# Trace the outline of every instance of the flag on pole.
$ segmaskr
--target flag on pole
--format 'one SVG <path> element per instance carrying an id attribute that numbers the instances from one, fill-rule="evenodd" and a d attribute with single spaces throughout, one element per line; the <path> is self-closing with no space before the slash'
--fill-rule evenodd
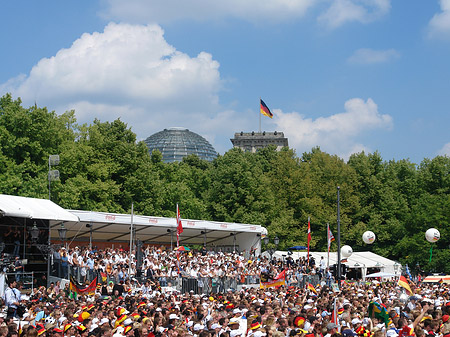
<path id="1" fill-rule="evenodd" d="M 318 293 L 314 286 L 310 283 L 307 284 L 307 289 L 311 291 L 315 294 L 317 295 Z"/>
<path id="2" fill-rule="evenodd" d="M 328 226 L 328 251 L 329 253 L 331 248 L 331 244 L 334 240 L 335 242 L 335 239 L 329 227 L 329 224 Z"/>
<path id="3" fill-rule="evenodd" d="M 260 100 L 260 110 L 261 114 L 262 114 L 268 117 L 273 118 L 273 115 L 270 110 L 261 98 Z"/>
<path id="4" fill-rule="evenodd" d="M 309 264 L 309 256 L 310 248 L 311 234 L 310 221 L 310 217 L 308 217 L 308 230 L 307 235 L 308 233 L 307 240 L 307 260 Z"/>
<path id="5" fill-rule="evenodd" d="M 398 285 L 404 288 L 406 291 L 408 295 L 412 295 L 413 293 L 410 287 L 406 278 L 402 275 L 399 279 L 398 281 Z"/>
<path id="6" fill-rule="evenodd" d="M 183 232 L 183 228 L 181 220 L 179 208 L 177 203 L 176 207 L 177 215 L 177 220 L 176 218 L 177 224 L 177 248 L 179 245 L 179 237 L 182 233 Z"/>
<path id="7" fill-rule="evenodd" d="M 334 299 L 333 311 L 332 312 L 331 323 L 335 323 L 335 324 L 339 325 L 338 322 L 338 311 L 336 297 Z"/>

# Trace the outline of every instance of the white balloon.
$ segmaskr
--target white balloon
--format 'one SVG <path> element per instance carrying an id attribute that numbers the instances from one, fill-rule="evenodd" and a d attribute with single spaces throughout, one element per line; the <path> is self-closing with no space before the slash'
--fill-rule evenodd
<path id="1" fill-rule="evenodd" d="M 371 231 L 365 231 L 362 237 L 364 243 L 369 244 L 375 243 L 374 242 L 376 238 L 375 234 Z"/>
<path id="2" fill-rule="evenodd" d="M 341 253 L 342 257 L 347 258 L 351 256 L 353 252 L 352 247 L 348 246 L 349 245 L 344 245 L 341 249 Z"/>
<path id="3" fill-rule="evenodd" d="M 437 229 L 433 228 L 430 228 L 426 231 L 425 236 L 427 241 L 431 243 L 437 242 L 440 238 L 440 233 Z"/>

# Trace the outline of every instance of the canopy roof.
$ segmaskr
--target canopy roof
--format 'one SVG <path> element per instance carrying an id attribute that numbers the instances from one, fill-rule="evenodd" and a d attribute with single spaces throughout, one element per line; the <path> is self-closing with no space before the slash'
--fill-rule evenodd
<path id="1" fill-rule="evenodd" d="M 437 275 L 430 275 L 432 276 L 428 276 L 421 282 L 430 283 L 441 283 L 450 284 L 450 276 L 448 275 L 443 276 Z"/>
<path id="2" fill-rule="evenodd" d="M 137 238 L 145 243 L 168 244 L 176 242 L 176 218 L 168 218 L 137 215 L 110 213 L 75 210 L 68 211 L 79 219 L 79 223 L 66 225 L 67 231 L 67 241 L 89 240 L 92 227 L 92 236 L 94 241 L 104 241 L 109 242 L 129 240 L 131 222 L 133 225 Z M 180 236 L 180 245 L 199 244 L 204 244 L 206 234 L 206 243 L 210 245 L 220 241 L 221 244 L 232 245 L 235 243 L 243 248 L 244 241 L 253 241 L 257 237 L 259 238 L 267 234 L 267 230 L 263 227 L 259 225 L 219 222 L 200 220 L 181 219 L 183 227 L 183 232 Z M 59 225 L 53 225 L 51 232 L 52 238 L 57 239 Z M 89 228 L 85 225 L 93 225 Z"/>
<path id="3" fill-rule="evenodd" d="M 16 196 L 0 194 L 0 212 L 2 216 L 17 217 L 22 218 L 47 220 L 51 223 L 71 222 L 75 223 L 79 221 L 77 216 L 67 211 L 50 200 Z"/>
<path id="4" fill-rule="evenodd" d="M 347 260 L 346 265 L 351 268 L 363 268 L 367 270 L 367 268 L 377 268 L 387 273 L 396 274 L 400 273 L 401 265 L 395 261 L 386 258 L 369 251 L 362 252 L 354 252 Z M 314 257 L 317 266 L 322 256 L 327 261 L 328 252 L 310 252 L 310 256 Z M 294 251 L 291 256 L 295 261 L 299 258 L 307 256 L 307 252 Z M 273 254 L 279 259 L 289 257 L 288 252 L 284 251 L 277 251 Z M 337 252 L 329 252 L 330 259 L 329 264 L 332 265 L 337 263 Z M 343 259 L 342 254 L 340 259 Z"/>

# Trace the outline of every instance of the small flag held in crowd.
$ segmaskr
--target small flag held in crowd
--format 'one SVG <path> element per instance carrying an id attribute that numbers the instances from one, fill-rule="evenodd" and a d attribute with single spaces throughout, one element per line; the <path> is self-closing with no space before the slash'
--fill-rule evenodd
<path id="1" fill-rule="evenodd" d="M 410 287 L 406 278 L 402 275 L 399 279 L 398 281 L 398 285 L 404 288 L 406 291 L 408 295 L 412 295 L 413 293 Z"/>
<path id="2" fill-rule="evenodd" d="M 311 291 L 315 294 L 317 295 L 318 293 L 314 286 L 310 283 L 308 283 L 307 288 L 307 289 Z"/>

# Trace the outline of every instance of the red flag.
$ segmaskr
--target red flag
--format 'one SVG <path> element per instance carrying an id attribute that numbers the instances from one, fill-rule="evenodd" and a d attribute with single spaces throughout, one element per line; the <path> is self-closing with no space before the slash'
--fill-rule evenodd
<path id="1" fill-rule="evenodd" d="M 275 280 L 281 279 L 286 277 L 286 271 L 284 270 L 278 274 L 274 279 Z"/>
<path id="2" fill-rule="evenodd" d="M 332 323 L 338 324 L 338 311 L 337 307 L 336 298 L 334 298 L 334 304 L 332 313 L 331 322 Z"/>
<path id="3" fill-rule="evenodd" d="M 176 218 L 177 224 L 177 245 L 178 247 L 179 237 L 183 231 L 182 223 L 181 220 L 179 208 L 177 203 L 176 207 L 177 209 L 177 220 Z"/>
<path id="4" fill-rule="evenodd" d="M 334 240 L 335 242 L 335 239 L 329 227 L 329 225 L 327 225 L 328 231 L 328 251 L 329 253 L 331 248 L 331 244 Z"/>
<path id="5" fill-rule="evenodd" d="M 308 230 L 307 234 L 308 232 L 307 243 L 307 260 L 309 264 L 309 256 L 310 248 L 311 234 L 310 221 L 310 217 L 308 217 Z"/>

